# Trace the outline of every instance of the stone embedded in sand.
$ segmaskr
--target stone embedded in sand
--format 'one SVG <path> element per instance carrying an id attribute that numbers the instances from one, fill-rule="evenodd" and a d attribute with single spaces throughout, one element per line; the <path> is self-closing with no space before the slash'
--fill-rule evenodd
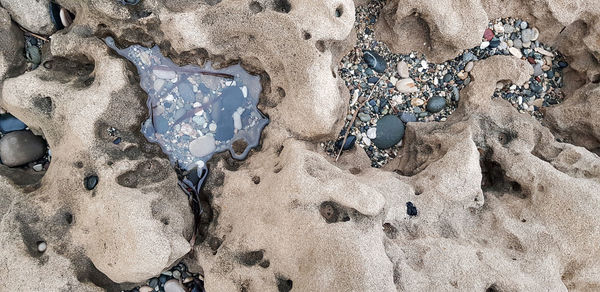
<path id="1" fill-rule="evenodd" d="M 518 48 L 512 47 L 511 47 L 508 49 L 510 53 L 514 56 L 518 58 L 522 58 L 522 56 L 523 56 L 521 52 Z"/>
<path id="2" fill-rule="evenodd" d="M 0 132 L 4 134 L 15 131 L 25 130 L 27 128 L 26 124 L 10 114 L 0 114 Z"/>
<path id="3" fill-rule="evenodd" d="M 371 141 L 379 148 L 382 149 L 386 149 L 391 147 L 395 145 L 401 141 L 404 135 L 405 128 L 404 124 L 397 116 L 391 115 L 387 115 L 378 120 L 376 129 L 376 138 Z"/>
<path id="4" fill-rule="evenodd" d="M 435 113 L 440 112 L 446 105 L 446 100 L 444 97 L 438 96 L 434 96 L 428 100 L 426 108 L 428 112 Z"/>
<path id="5" fill-rule="evenodd" d="M 179 281 L 174 279 L 170 280 L 169 280 L 164 283 L 164 291 L 167 292 L 184 292 L 186 291 Z"/>
<path id="6" fill-rule="evenodd" d="M 387 67 L 387 65 L 385 59 L 374 51 L 364 51 L 363 56 L 363 58 L 366 64 L 371 68 L 376 71 L 380 73 L 384 72 Z"/>
<path id="7" fill-rule="evenodd" d="M 418 89 L 414 81 L 410 78 L 406 78 L 398 81 L 395 86 L 397 90 L 401 93 L 411 93 L 418 92 Z"/>
<path id="8" fill-rule="evenodd" d="M 398 63 L 397 67 L 397 71 L 400 77 L 403 78 L 409 78 L 409 71 L 408 64 L 404 61 L 402 61 Z"/>
<path id="9" fill-rule="evenodd" d="M 0 159 L 5 166 L 14 167 L 26 164 L 37 160 L 43 157 L 46 152 L 46 142 L 40 137 L 35 135 L 29 131 L 16 131 L 7 134 L 0 139 Z"/>
<path id="10" fill-rule="evenodd" d="M 13 20 L 29 31 L 39 34 L 45 35 L 49 35 L 56 31 L 52 23 L 48 12 L 48 8 L 50 4 L 50 0 L 0 0 L 0 3 L 5 9 L 9 11 Z"/>

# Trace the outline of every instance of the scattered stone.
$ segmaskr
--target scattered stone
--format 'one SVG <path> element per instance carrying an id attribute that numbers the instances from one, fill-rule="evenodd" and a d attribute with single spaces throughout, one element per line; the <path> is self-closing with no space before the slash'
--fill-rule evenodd
<path id="1" fill-rule="evenodd" d="M 39 172 L 43 171 L 44 169 L 42 164 L 37 164 L 32 167 L 34 171 Z"/>
<path id="2" fill-rule="evenodd" d="M 514 47 L 512 47 L 508 49 L 511 54 L 516 57 L 520 59 L 520 58 L 524 57 L 523 56 L 520 50 Z"/>
<path id="3" fill-rule="evenodd" d="M 417 92 L 419 91 L 414 81 L 410 78 L 400 79 L 396 84 L 396 89 L 401 93 L 412 93 Z"/>
<path id="4" fill-rule="evenodd" d="M 446 107 L 446 99 L 440 96 L 437 96 L 433 97 L 428 100 L 426 108 L 428 112 L 435 113 L 439 112 Z"/>
<path id="5" fill-rule="evenodd" d="M 47 243 L 45 241 L 41 241 L 39 242 L 38 242 L 37 246 L 38 252 L 42 253 L 46 251 L 47 247 Z"/>
<path id="6" fill-rule="evenodd" d="M 346 141 L 344 144 L 342 149 L 345 150 L 349 150 L 353 148 L 355 144 L 356 138 L 357 137 L 353 135 L 349 135 L 346 139 Z M 343 141 L 343 137 L 336 142 L 336 147 L 338 150 L 341 146 Z"/>
<path id="7" fill-rule="evenodd" d="M 513 40 L 513 47 L 518 48 L 516 49 L 521 49 L 523 48 L 523 44 L 521 40 L 520 39 L 517 39 Z"/>
<path id="8" fill-rule="evenodd" d="M 375 139 L 376 137 L 376 133 L 377 129 L 373 127 L 367 130 L 367 137 L 370 139 Z"/>
<path id="9" fill-rule="evenodd" d="M 489 42 L 490 41 L 495 37 L 494 33 L 491 29 L 487 28 L 486 28 L 484 32 L 484 39 Z"/>
<path id="10" fill-rule="evenodd" d="M 380 56 L 380 55 L 373 51 L 364 51 L 363 54 L 363 58 L 366 64 L 371 68 L 376 71 L 380 73 L 383 73 L 387 67 L 387 65 L 384 58 Z"/>
<path id="11" fill-rule="evenodd" d="M 422 106 L 424 103 L 425 102 L 421 99 L 416 97 L 411 99 L 411 105 L 414 107 Z"/>
<path id="12" fill-rule="evenodd" d="M 464 71 L 468 73 L 469 72 L 473 69 L 474 65 L 474 63 L 475 62 L 472 61 L 468 62 L 465 66 L 465 67 Z"/>
<path id="13" fill-rule="evenodd" d="M 171 279 L 173 280 L 169 280 L 164 283 L 164 291 L 167 292 L 186 292 L 186 291 L 179 281 L 175 279 Z"/>
<path id="14" fill-rule="evenodd" d="M 29 131 L 14 131 L 5 135 L 0 140 L 0 159 L 5 166 L 14 167 L 26 164 L 37 160 L 43 157 L 46 152 L 46 142 L 40 137 L 35 135 Z"/>
<path id="15" fill-rule="evenodd" d="M 405 127 L 404 124 L 397 116 L 391 115 L 387 115 L 378 120 L 377 124 L 376 137 L 378 137 L 372 141 L 379 149 L 386 149 L 391 147 L 395 145 L 403 139 Z"/>
<path id="16" fill-rule="evenodd" d="M 97 185 L 99 181 L 99 180 L 98 176 L 94 175 L 93 175 L 86 177 L 84 180 L 84 185 L 87 190 L 93 190 Z"/>
<path id="17" fill-rule="evenodd" d="M 358 117 L 361 121 L 366 123 L 370 121 L 371 120 L 371 116 L 369 114 L 363 113 L 362 112 L 358 114 Z"/>
<path id="18" fill-rule="evenodd" d="M 520 28 L 523 30 L 527 28 L 528 27 L 528 23 L 526 21 L 522 21 L 520 24 Z"/>
<path id="19" fill-rule="evenodd" d="M 152 287 L 148 286 L 143 286 L 139 288 L 139 292 L 152 292 L 155 290 Z"/>
<path id="20" fill-rule="evenodd" d="M 24 123 L 15 117 L 10 114 L 0 114 L 0 133 L 5 134 L 16 131 L 25 130 L 27 127 Z"/>
<path id="21" fill-rule="evenodd" d="M 416 122 L 417 120 L 417 118 L 413 113 L 409 112 L 402 112 L 401 116 L 400 114 L 400 118 L 403 122 L 407 123 L 412 122 Z"/>
<path id="22" fill-rule="evenodd" d="M 406 203 L 407 209 L 407 214 L 410 216 L 416 216 L 418 215 L 418 211 L 416 207 L 412 202 L 408 202 Z"/>
<path id="23" fill-rule="evenodd" d="M 482 50 L 485 49 L 490 46 L 490 42 L 488 41 L 484 41 L 486 42 L 482 42 L 480 46 L 481 51 Z"/>
<path id="24" fill-rule="evenodd" d="M 539 53 L 545 56 L 553 58 L 554 57 L 556 56 L 552 53 L 548 51 L 541 47 L 536 47 L 534 50 Z"/>
<path id="25" fill-rule="evenodd" d="M 50 6 L 50 0 L 0 0 L 0 4 L 7 10 L 8 10 L 13 20 L 27 30 L 37 34 L 46 35 L 51 35 L 56 31 L 47 10 Z"/>
<path id="26" fill-rule="evenodd" d="M 216 147 L 215 140 L 212 135 L 208 135 L 201 137 L 194 140 L 189 144 L 189 149 L 190 153 L 196 157 L 203 157 L 207 156 L 211 154 L 215 151 Z"/>
<path id="27" fill-rule="evenodd" d="M 410 77 L 409 74 L 409 69 L 408 64 L 404 61 L 402 61 L 398 63 L 397 67 L 397 71 L 400 77 L 401 78 L 405 79 Z"/>

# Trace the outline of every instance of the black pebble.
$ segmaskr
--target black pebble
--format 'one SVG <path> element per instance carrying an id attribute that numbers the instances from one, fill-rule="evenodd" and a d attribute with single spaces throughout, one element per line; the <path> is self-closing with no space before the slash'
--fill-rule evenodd
<path id="1" fill-rule="evenodd" d="M 418 211 L 416 207 L 414 206 L 412 202 L 408 202 L 406 203 L 407 209 L 407 214 L 410 216 L 416 216 L 418 215 Z"/>
<path id="2" fill-rule="evenodd" d="M 93 190 L 96 186 L 99 180 L 98 176 L 93 175 L 85 178 L 84 181 L 85 188 L 88 190 Z"/>
<path id="3" fill-rule="evenodd" d="M 116 145 L 117 145 L 121 143 L 122 139 L 119 137 L 118 137 L 112 142 Z"/>
<path id="4" fill-rule="evenodd" d="M 357 137 L 353 135 L 349 135 L 346 140 L 346 142 L 343 147 L 343 150 L 349 150 L 353 148 L 355 144 L 356 138 Z M 335 143 L 335 147 L 338 149 L 342 146 L 343 138 L 342 138 Z"/>

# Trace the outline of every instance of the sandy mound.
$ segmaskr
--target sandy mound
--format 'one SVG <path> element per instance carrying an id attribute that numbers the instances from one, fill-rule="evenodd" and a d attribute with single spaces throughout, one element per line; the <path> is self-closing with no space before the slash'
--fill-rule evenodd
<path id="1" fill-rule="evenodd" d="M 388 1 L 378 23 L 377 35 L 397 52 L 417 50 L 439 61 L 455 57 L 459 51 L 477 45 L 490 18 L 516 16 L 545 29 L 541 38 L 562 50 L 571 66 L 565 77 L 567 100 L 548 109 L 542 122 L 519 112 L 503 99 L 490 99 L 499 80 L 521 85 L 534 73 L 528 63 L 510 56 L 498 56 L 474 63 L 471 83 L 462 90 L 458 108 L 445 122 L 409 123 L 399 156 L 382 169 L 372 169 L 364 151 L 345 152 L 337 163 L 319 144 L 338 137 L 350 95 L 337 73 L 339 60 L 352 49 L 355 2 L 347 0 L 326 1 L 274 0 L 246 1 L 142 1 L 137 5 L 123 5 L 118 1 L 63 1 L 56 1 L 77 16 L 72 25 L 53 34 L 42 50 L 42 66 L 26 73 L 23 56 L 23 32 L 16 26 L 26 15 L 3 2 L 0 11 L 0 105 L 46 139 L 52 151 L 52 163 L 41 180 L 15 181 L 15 171 L 0 164 L 0 273 L 1 291 L 92 291 L 129 289 L 184 259 L 190 268 L 204 274 L 206 291 L 392 291 L 396 290 L 589 291 L 600 289 L 600 221 L 596 207 L 600 202 L 600 119 L 598 15 L 600 10 L 596 1 L 539 1 L 529 5 L 516 1 L 451 1 L 446 5 L 425 1 Z M 243 67 L 260 76 L 263 87 L 259 107 L 271 119 L 263 134 L 262 145 L 243 161 L 234 161 L 227 153 L 213 158 L 204 191 L 214 215 L 202 239 L 191 247 L 193 219 L 186 197 L 177 186 L 177 176 L 159 147 L 146 141 L 139 128 L 148 115 L 135 67 L 109 49 L 101 39 L 110 35 L 120 44 L 160 45 L 162 52 L 180 64 L 200 64 L 209 59 L 222 66 L 241 61 Z M 93 175 L 100 179 L 91 191 L 83 182 Z M 44 253 L 37 251 L 40 241 L 48 244 Z M 115 133 L 123 142 L 113 143 Z"/>

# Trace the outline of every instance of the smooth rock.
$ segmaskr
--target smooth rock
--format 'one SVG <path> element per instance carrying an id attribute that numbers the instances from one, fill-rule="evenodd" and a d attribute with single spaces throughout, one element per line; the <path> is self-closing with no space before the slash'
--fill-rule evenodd
<path id="1" fill-rule="evenodd" d="M 533 65 L 534 72 L 533 75 L 537 77 L 538 76 L 544 75 L 543 74 L 542 66 L 538 63 L 534 64 L 536 65 Z"/>
<path id="2" fill-rule="evenodd" d="M 5 134 L 16 131 L 24 130 L 28 127 L 24 123 L 15 117 L 10 114 L 1 114 L 0 117 L 0 133 L 1 131 L 4 135 Z"/>
<path id="3" fill-rule="evenodd" d="M 387 67 L 387 65 L 385 59 L 374 51 L 364 51 L 363 54 L 363 58 L 366 64 L 371 68 L 376 71 L 380 73 L 383 73 Z"/>
<path id="4" fill-rule="evenodd" d="M 480 49 L 484 49 L 490 46 L 490 42 L 488 41 L 484 41 L 486 42 L 482 42 L 480 46 Z"/>
<path id="5" fill-rule="evenodd" d="M 526 21 L 522 21 L 520 24 L 520 28 L 523 30 L 527 28 L 528 27 L 528 23 Z"/>
<path id="6" fill-rule="evenodd" d="M 85 178 L 84 179 L 84 185 L 87 190 L 93 190 L 97 185 L 99 181 L 99 180 L 98 176 L 94 175 L 92 175 Z"/>
<path id="7" fill-rule="evenodd" d="M 556 56 L 552 53 L 540 47 L 536 47 L 538 48 L 533 49 L 537 52 L 545 56 L 549 57 L 553 57 Z"/>
<path id="8" fill-rule="evenodd" d="M 464 71 L 468 73 L 469 72 L 473 69 L 474 65 L 474 62 L 471 61 L 467 63 L 464 69 Z"/>
<path id="9" fill-rule="evenodd" d="M 401 116 L 400 114 L 400 118 L 403 122 L 407 123 L 412 122 L 416 122 L 417 120 L 417 118 L 413 113 L 409 112 L 402 112 Z"/>
<path id="10" fill-rule="evenodd" d="M 43 165 L 41 164 L 37 164 L 32 167 L 34 171 L 39 172 L 41 172 L 43 169 Z"/>
<path id="11" fill-rule="evenodd" d="M 6 134 L 0 141 L 0 159 L 5 166 L 14 167 L 26 164 L 37 160 L 43 157 L 46 152 L 46 142 L 40 137 L 35 135 L 29 131 L 16 131 Z"/>
<path id="12" fill-rule="evenodd" d="M 424 104 L 424 101 L 422 99 L 418 98 L 414 97 L 416 98 L 411 99 L 411 105 L 415 107 L 416 107 L 420 106 Z"/>
<path id="13" fill-rule="evenodd" d="M 539 30 L 535 27 L 531 29 L 532 31 L 531 41 L 536 41 L 539 37 Z"/>
<path id="14" fill-rule="evenodd" d="M 353 135 L 349 135 L 346 139 L 346 142 L 344 143 L 343 150 L 349 150 L 353 148 L 355 144 L 356 138 L 357 137 Z M 335 143 L 335 147 L 339 150 L 341 146 L 343 141 L 343 138 L 341 138 Z"/>
<path id="15" fill-rule="evenodd" d="M 42 242 L 39 242 L 37 246 L 38 252 L 42 253 L 46 251 L 47 247 L 47 243 L 44 241 L 40 241 Z"/>
<path id="16" fill-rule="evenodd" d="M 508 49 L 511 54 L 516 57 L 520 59 L 523 56 L 520 50 L 514 47 L 512 47 Z"/>
<path id="17" fill-rule="evenodd" d="M 207 135 L 193 140 L 189 145 L 189 149 L 190 153 L 196 157 L 204 157 L 209 155 L 213 153 L 216 149 L 215 138 L 211 135 Z"/>
<path id="18" fill-rule="evenodd" d="M 177 73 L 175 71 L 162 69 L 153 69 L 153 75 L 157 78 L 168 80 L 169 80 L 173 79 L 177 77 Z"/>
<path id="19" fill-rule="evenodd" d="M 486 28 L 484 32 L 484 35 L 483 36 L 486 41 L 489 41 L 493 39 L 495 35 L 494 36 L 494 32 L 491 29 L 487 28 Z"/>
<path id="20" fill-rule="evenodd" d="M 376 138 L 376 134 L 377 128 L 373 127 L 371 128 L 369 128 L 366 133 L 368 138 L 370 139 L 374 139 Z"/>
<path id="21" fill-rule="evenodd" d="M 164 291 L 167 292 L 187 292 L 179 281 L 175 279 L 172 279 L 167 281 L 166 282 L 164 285 Z"/>
<path id="22" fill-rule="evenodd" d="M 523 48 L 523 44 L 521 40 L 520 39 L 517 39 L 513 40 L 513 47 L 514 47 L 518 49 L 519 49 Z"/>
<path id="23" fill-rule="evenodd" d="M 417 92 L 419 91 L 416 85 L 412 79 L 410 78 L 400 79 L 396 84 L 396 89 L 401 93 L 412 93 Z"/>
<path id="24" fill-rule="evenodd" d="M 448 73 L 444 75 L 443 80 L 445 82 L 450 82 L 453 78 L 452 74 Z"/>
<path id="25" fill-rule="evenodd" d="M 362 112 L 360 112 L 359 114 L 358 112 L 358 117 L 361 121 L 367 123 L 365 122 L 369 122 L 371 119 L 370 115 Z"/>
<path id="26" fill-rule="evenodd" d="M 417 209 L 412 202 L 408 202 L 406 203 L 407 209 L 407 215 L 412 216 L 416 216 L 418 215 L 418 211 Z"/>
<path id="27" fill-rule="evenodd" d="M 391 147 L 395 145 L 403 139 L 405 128 L 404 124 L 397 116 L 391 115 L 386 115 L 377 121 L 377 130 L 376 134 L 377 138 L 372 141 L 379 149 L 386 149 Z"/>
<path id="28" fill-rule="evenodd" d="M 139 288 L 139 292 L 151 292 L 155 290 L 152 287 L 148 286 L 143 286 Z"/>
<path id="29" fill-rule="evenodd" d="M 532 41 L 533 35 L 533 31 L 530 29 L 526 29 L 522 31 L 521 36 L 521 40 L 524 42 L 522 43 L 530 42 Z"/>
<path id="30" fill-rule="evenodd" d="M 404 61 L 402 61 L 398 63 L 397 67 L 397 71 L 400 77 L 403 78 L 409 78 L 409 69 L 408 64 Z"/>
<path id="31" fill-rule="evenodd" d="M 446 105 L 446 99 L 440 96 L 437 96 L 430 98 L 427 103 L 426 110 L 432 113 L 436 113 L 442 110 Z"/>

